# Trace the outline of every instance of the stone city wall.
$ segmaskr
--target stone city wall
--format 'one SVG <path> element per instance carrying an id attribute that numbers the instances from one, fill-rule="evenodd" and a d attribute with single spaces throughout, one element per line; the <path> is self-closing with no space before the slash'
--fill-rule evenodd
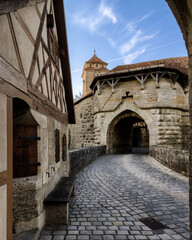
<path id="1" fill-rule="evenodd" d="M 110 85 L 106 83 L 103 85 L 101 89 L 96 91 L 93 96 L 88 96 L 81 100 L 75 105 L 75 109 L 77 120 L 77 126 L 70 126 L 71 138 L 71 149 L 75 149 L 87 146 L 106 145 L 108 150 L 109 141 L 108 141 L 109 127 L 112 121 L 125 111 L 131 111 L 137 113 L 146 123 L 149 129 L 149 146 L 160 146 L 166 149 L 173 149 L 171 150 L 164 150 L 163 155 L 166 151 L 166 159 L 169 159 L 170 163 L 164 163 L 177 171 L 180 165 L 167 156 L 169 152 L 172 156 L 175 150 L 188 150 L 189 134 L 189 115 L 188 92 L 177 82 L 173 85 L 172 80 L 168 78 L 162 78 L 158 84 L 151 78 L 148 78 L 145 84 L 141 88 L 141 84 L 137 80 L 119 81 L 112 90 Z M 181 166 L 180 172 L 187 174 L 186 163 L 184 167 Z M 159 151 L 157 153 L 152 155 L 157 159 L 161 159 L 157 154 Z M 126 92 L 130 93 L 126 96 Z"/>
<path id="2" fill-rule="evenodd" d="M 174 89 L 169 79 L 162 79 L 157 88 L 155 82 L 149 79 L 142 90 L 141 87 L 137 81 L 124 82 L 120 82 L 116 85 L 113 94 L 109 85 L 105 85 L 101 88 L 100 92 L 96 92 L 93 99 L 94 113 L 95 140 L 95 144 L 107 144 L 107 133 L 109 125 L 117 116 L 127 110 L 135 112 L 142 117 L 149 127 L 150 137 L 150 145 L 163 145 L 166 147 L 170 147 L 182 149 L 188 149 L 189 129 L 188 93 L 185 93 L 180 84 L 176 82 Z M 125 97 L 126 90 L 130 92 L 129 97 Z M 149 123 L 153 122 L 153 124 Z"/>
<path id="3" fill-rule="evenodd" d="M 168 108 L 164 108 L 160 109 L 153 109 L 149 111 L 150 116 L 151 115 L 156 126 L 157 144 L 158 145 L 166 147 L 169 147 L 177 149 L 188 149 L 189 131 L 189 112 L 178 109 Z"/>
<path id="4" fill-rule="evenodd" d="M 189 176 L 189 151 L 187 150 L 181 150 L 170 148 L 166 148 L 159 146 L 150 146 L 150 156 L 154 157 L 155 159 L 164 165 L 177 172 L 183 175 Z"/>
<path id="5" fill-rule="evenodd" d="M 76 124 L 74 125 L 69 125 L 69 148 L 70 150 L 75 149 L 85 148 L 87 147 L 94 146 L 95 131 L 94 124 L 93 106 L 92 101 L 92 96 L 88 96 L 90 97 L 86 98 L 82 101 L 75 105 Z"/>
<path id="6" fill-rule="evenodd" d="M 142 90 L 139 81 L 120 82 L 116 85 L 114 91 L 112 92 L 111 87 L 105 83 L 100 92 L 96 91 L 95 95 L 87 97 L 81 100 L 75 105 L 76 119 L 77 125 L 70 125 L 70 132 L 71 138 L 70 145 L 70 149 L 76 149 L 96 145 L 108 145 L 107 138 L 109 125 L 115 117 L 122 112 L 128 110 L 135 112 L 142 117 L 149 127 L 150 137 L 149 135 L 150 145 L 158 145 L 171 148 L 184 149 L 188 149 L 189 129 L 188 93 L 184 92 L 180 84 L 176 82 L 174 89 L 169 79 L 162 79 L 157 87 L 155 82 L 151 79 L 149 79 Z M 126 91 L 130 91 L 128 99 L 124 97 Z"/>
<path id="7" fill-rule="evenodd" d="M 70 170 L 70 175 L 73 176 L 75 175 L 81 170 L 100 156 L 106 154 L 106 146 L 94 146 L 92 147 L 91 147 L 69 151 Z"/>

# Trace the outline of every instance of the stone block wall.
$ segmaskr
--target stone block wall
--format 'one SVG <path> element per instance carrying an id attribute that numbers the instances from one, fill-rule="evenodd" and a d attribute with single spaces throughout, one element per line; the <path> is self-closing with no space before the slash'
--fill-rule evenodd
<path id="1" fill-rule="evenodd" d="M 164 165 L 181 174 L 184 175 L 188 176 L 189 174 L 189 151 L 187 150 L 180 150 L 171 148 L 167 148 L 159 146 L 150 146 L 150 156 L 154 157 L 155 159 Z"/>
<path id="2" fill-rule="evenodd" d="M 92 96 L 88 96 L 90 97 L 86 98 L 82 101 L 75 105 L 76 124 L 74 125 L 70 125 L 69 130 L 69 149 L 76 149 L 94 146 L 94 139 L 95 135 L 94 120 L 93 109 L 92 100 Z"/>
<path id="3" fill-rule="evenodd" d="M 70 125 L 70 132 L 71 138 L 70 145 L 70 149 L 78 149 L 84 147 L 104 145 L 108 146 L 107 137 L 109 125 L 116 117 L 124 111 L 129 110 L 135 112 L 142 117 L 148 126 L 150 134 L 149 139 L 149 144 L 178 149 L 188 149 L 189 129 L 188 93 L 184 92 L 182 87 L 177 81 L 173 88 L 170 78 L 162 78 L 157 88 L 155 81 L 149 78 L 142 89 L 140 84 L 137 80 L 123 81 L 118 82 L 113 91 L 109 85 L 105 83 L 100 90 L 95 92 L 93 96 L 90 95 L 78 101 L 75 106 L 76 119 L 77 125 Z M 125 97 L 126 90 L 129 91 L 130 97 Z"/>
<path id="4" fill-rule="evenodd" d="M 67 125 L 64 124 L 52 118 L 39 113 L 33 110 L 31 110 L 32 113 L 39 125 L 38 128 L 38 136 L 40 139 L 38 142 L 38 162 L 41 164 L 38 168 L 38 173 L 34 176 L 17 178 L 13 179 L 13 228 L 14 233 L 18 233 L 24 231 L 37 228 L 41 229 L 46 222 L 46 209 L 43 203 L 46 196 L 50 193 L 62 176 L 69 176 L 69 162 L 67 156 L 64 160 L 62 154 L 63 148 L 62 137 L 65 135 L 67 138 Z M 58 129 L 60 132 L 60 136 L 59 143 L 60 147 L 59 158 L 60 162 L 56 162 L 55 157 L 55 129 Z"/>
<path id="5" fill-rule="evenodd" d="M 100 156 L 106 154 L 106 146 L 94 146 L 92 147 L 86 148 L 70 151 L 69 152 L 70 170 L 70 175 L 73 176 L 75 175 L 81 170 L 96 159 Z"/>
<path id="6" fill-rule="evenodd" d="M 164 108 L 160 109 L 156 109 L 150 110 L 150 113 L 156 125 L 157 133 L 157 145 L 158 145 L 162 146 L 171 148 L 169 147 L 180 149 L 188 149 L 189 129 L 189 113 L 188 111 L 184 111 L 179 109 L 168 108 L 162 109 Z"/>

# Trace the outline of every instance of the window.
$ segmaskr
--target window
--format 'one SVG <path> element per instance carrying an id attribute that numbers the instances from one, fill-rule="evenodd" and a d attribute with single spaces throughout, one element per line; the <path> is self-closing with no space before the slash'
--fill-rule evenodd
<path id="1" fill-rule="evenodd" d="M 56 163 L 60 161 L 60 133 L 58 129 L 56 129 L 55 132 L 55 159 Z"/>
<path id="2" fill-rule="evenodd" d="M 98 64 L 96 64 L 96 67 L 98 67 Z"/>
<path id="3" fill-rule="evenodd" d="M 65 134 L 63 134 L 62 143 L 62 159 L 63 161 L 67 161 L 67 139 Z"/>
<path id="4" fill-rule="evenodd" d="M 47 14 L 47 28 L 53 28 L 54 26 L 54 22 L 53 15 L 51 14 Z"/>

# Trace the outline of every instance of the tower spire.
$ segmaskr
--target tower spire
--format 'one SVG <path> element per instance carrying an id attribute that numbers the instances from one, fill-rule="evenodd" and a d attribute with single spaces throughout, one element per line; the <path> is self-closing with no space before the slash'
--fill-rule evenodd
<path id="1" fill-rule="evenodd" d="M 95 55 L 96 51 L 94 47 L 94 56 L 93 54 L 92 58 L 87 61 L 86 61 L 84 66 L 82 75 L 83 81 L 83 96 L 84 96 L 91 91 L 90 86 L 90 85 L 95 77 L 96 76 L 101 73 L 104 73 L 110 71 L 105 67 L 107 67 L 107 63 L 103 61 Z"/>

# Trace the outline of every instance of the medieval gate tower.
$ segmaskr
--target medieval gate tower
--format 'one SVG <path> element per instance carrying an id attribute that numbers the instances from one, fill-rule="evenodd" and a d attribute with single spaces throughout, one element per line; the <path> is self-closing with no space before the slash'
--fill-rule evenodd
<path id="1" fill-rule="evenodd" d="M 83 73 L 82 72 L 83 84 L 83 96 L 87 95 L 90 91 L 90 86 L 94 78 L 99 75 L 103 73 L 105 73 L 109 71 L 107 68 L 107 66 L 108 64 L 100 59 L 96 56 L 95 51 L 93 57 L 84 64 Z"/>
<path id="2" fill-rule="evenodd" d="M 83 97 L 75 102 L 76 125 L 70 127 L 70 137 L 71 135 L 70 149 L 77 149 L 86 147 L 106 145 L 107 153 L 129 153 L 146 149 L 155 158 L 166 165 L 181 173 L 188 174 L 188 143 L 189 131 L 188 74 L 188 57 L 171 58 L 118 66 L 111 70 L 107 70 L 107 63 L 98 58 L 94 53 L 93 57 L 85 63 L 82 74 L 83 82 Z"/>

